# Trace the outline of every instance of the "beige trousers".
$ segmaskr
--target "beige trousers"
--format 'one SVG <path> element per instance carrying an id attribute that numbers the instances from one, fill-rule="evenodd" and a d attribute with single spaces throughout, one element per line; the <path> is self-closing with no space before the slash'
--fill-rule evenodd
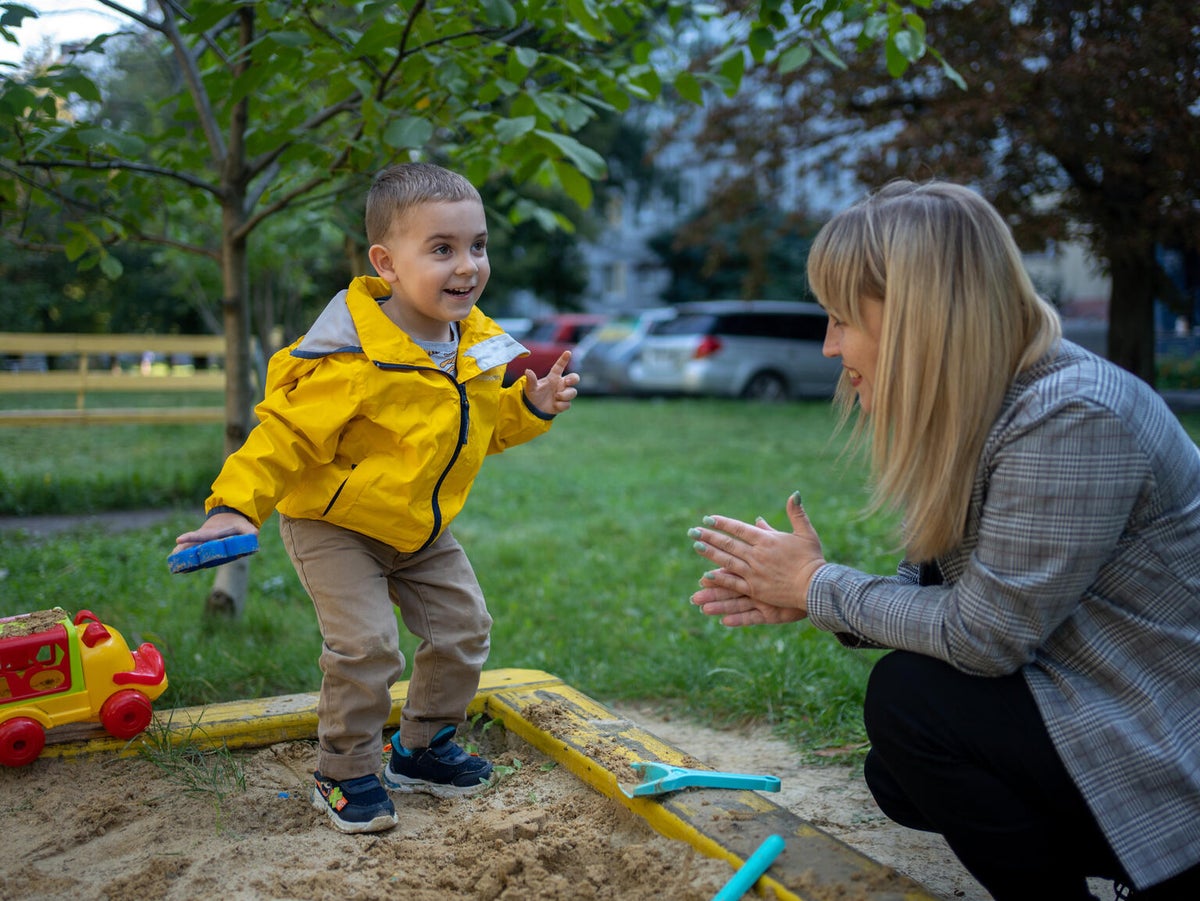
<path id="1" fill-rule="evenodd" d="M 427 549 L 409 555 L 353 531 L 319 521 L 280 517 L 281 536 L 302 584 L 313 602 L 323 640 L 320 662 L 323 676 L 318 706 L 318 768 L 324 776 L 342 781 L 380 771 L 384 728 L 391 709 L 390 687 L 402 676 L 406 664 L 398 645 L 397 608 L 407 630 L 420 639 L 414 658 L 408 694 L 401 716 L 401 740 L 407 748 L 425 747 L 440 729 L 463 722 L 468 704 L 477 692 L 480 674 L 489 652 L 491 619 L 480 587 L 465 553 L 448 529 Z"/>

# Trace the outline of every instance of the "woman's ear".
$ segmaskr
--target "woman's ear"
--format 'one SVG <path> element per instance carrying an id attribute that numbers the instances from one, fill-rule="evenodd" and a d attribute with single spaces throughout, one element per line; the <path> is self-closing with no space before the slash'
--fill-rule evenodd
<path id="1" fill-rule="evenodd" d="M 394 265 L 389 251 L 383 245 L 375 244 L 368 249 L 368 259 L 379 276 L 390 282 L 394 282 L 397 276 L 394 270 Z"/>

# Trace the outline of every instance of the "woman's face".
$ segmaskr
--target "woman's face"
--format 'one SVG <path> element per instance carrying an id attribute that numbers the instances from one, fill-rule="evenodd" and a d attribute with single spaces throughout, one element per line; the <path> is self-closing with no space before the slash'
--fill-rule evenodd
<path id="1" fill-rule="evenodd" d="M 877 383 L 877 362 L 883 315 L 883 301 L 864 298 L 860 305 L 863 321 L 861 328 L 841 321 L 830 314 L 823 350 L 824 356 L 841 358 L 845 374 L 858 395 L 860 406 L 865 413 L 871 411 L 874 388 Z"/>

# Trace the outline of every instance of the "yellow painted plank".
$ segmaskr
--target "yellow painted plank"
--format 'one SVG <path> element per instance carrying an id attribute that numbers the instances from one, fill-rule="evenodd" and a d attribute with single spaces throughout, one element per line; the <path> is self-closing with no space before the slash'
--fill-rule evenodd
<path id="1" fill-rule="evenodd" d="M 91 424 L 169 423 L 178 424 L 224 422 L 226 413 L 223 407 L 199 407 L 159 407 L 74 409 L 50 410 L 20 410 L 0 411 L 0 426 L 37 426 Z"/>
<path id="2" fill-rule="evenodd" d="M 202 369 L 188 374 L 148 376 L 90 369 L 84 371 L 64 369 L 44 372 L 0 372 L 0 394 L 71 393 L 81 391 L 88 393 L 184 393 L 222 391 L 225 386 L 225 371 Z"/>
<path id="3" fill-rule="evenodd" d="M 897 877 L 894 872 L 772 802 L 767 795 L 749 791 L 690 789 L 655 797 L 628 798 L 618 785 L 639 780 L 629 763 L 640 760 L 707 769 L 703 764 L 553 676 L 537 670 L 504 669 L 484 672 L 478 694 L 468 710 L 501 721 L 505 727 L 570 771 L 584 783 L 637 814 L 662 835 L 686 842 L 707 856 L 725 859 L 736 869 L 773 833 L 783 837 L 787 846 L 758 884 L 772 889 L 778 901 L 801 901 L 843 890 L 878 901 L 933 901 L 933 896 L 915 883 Z M 150 732 L 164 735 L 174 742 L 205 746 L 249 747 L 316 737 L 316 694 L 301 694 L 156 712 Z M 106 736 L 97 724 L 51 729 L 43 756 L 68 756 L 105 751 L 124 755 L 133 754 L 145 735 L 126 742 Z M 397 725 L 409 685 L 405 681 L 392 687 L 393 709 L 387 726 Z"/>
<path id="4" fill-rule="evenodd" d="M 223 355 L 225 351 L 225 340 L 222 336 L 206 335 L 101 334 L 71 333 L 24 333 L 0 332 L 0 354 L 105 354 L 140 354 L 148 351 L 165 354 L 176 353 L 188 353 L 200 355 Z"/>
<path id="5" fill-rule="evenodd" d="M 759 883 L 771 887 L 780 901 L 803 901 L 805 892 L 828 898 L 840 887 L 879 901 L 932 901 L 933 896 L 914 882 L 899 879 L 894 872 L 775 804 L 767 795 L 749 791 L 691 789 L 655 797 L 627 798 L 618 783 L 638 781 L 629 764 L 637 759 L 710 770 L 685 753 L 560 681 L 539 683 L 527 678 L 507 686 L 498 686 L 476 697 L 479 709 L 573 772 L 582 781 L 644 818 L 657 832 L 689 843 L 704 855 L 725 859 L 738 868 L 770 834 L 782 835 L 787 847 Z"/>
<path id="6" fill-rule="evenodd" d="M 226 746 L 230 748 L 259 747 L 282 741 L 315 739 L 317 726 L 317 693 L 302 693 L 257 699 L 240 700 L 201 706 L 156 710 L 148 731 L 128 741 L 110 737 L 98 723 L 81 723 L 49 729 L 42 757 L 67 757 L 104 752 L 127 756 L 135 754 L 148 735 L 161 736 L 177 745 L 188 744 L 201 748 Z M 472 706 L 477 713 L 483 697 L 494 691 L 528 685 L 562 685 L 561 681 L 540 671 L 505 669 L 483 672 L 480 693 Z M 407 696 L 408 681 L 396 683 L 391 690 L 394 708 L 386 724 L 389 728 L 399 723 L 401 709 Z"/>

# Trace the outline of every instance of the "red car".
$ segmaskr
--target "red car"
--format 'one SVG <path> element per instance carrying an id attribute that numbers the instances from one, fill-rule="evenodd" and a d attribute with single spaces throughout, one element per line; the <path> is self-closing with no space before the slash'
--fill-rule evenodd
<path id="1" fill-rule="evenodd" d="M 539 378 L 546 375 L 563 351 L 572 349 L 591 331 L 605 321 L 607 317 L 599 314 L 571 313 L 562 313 L 536 320 L 531 329 L 519 340 L 530 351 L 530 355 L 517 358 L 508 364 L 504 381 L 507 386 L 523 375 L 526 369 L 531 369 Z"/>

